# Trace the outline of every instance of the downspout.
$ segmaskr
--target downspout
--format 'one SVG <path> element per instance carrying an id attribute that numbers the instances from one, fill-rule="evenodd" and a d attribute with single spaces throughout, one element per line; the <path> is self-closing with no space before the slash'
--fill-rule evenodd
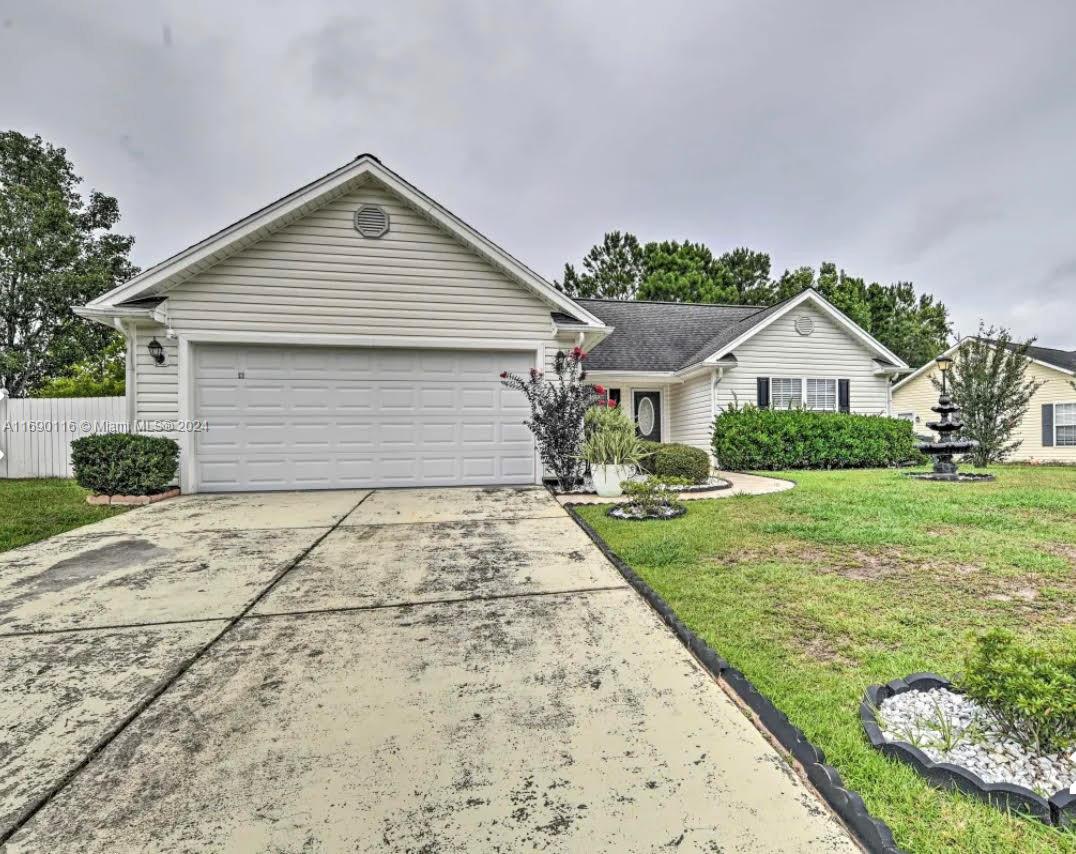
<path id="1" fill-rule="evenodd" d="M 125 406 L 127 418 L 127 432 L 134 432 L 134 426 L 136 418 L 137 385 L 136 356 L 137 341 L 133 324 L 129 327 L 122 319 L 113 317 L 113 323 L 124 336 L 125 340 Z"/>

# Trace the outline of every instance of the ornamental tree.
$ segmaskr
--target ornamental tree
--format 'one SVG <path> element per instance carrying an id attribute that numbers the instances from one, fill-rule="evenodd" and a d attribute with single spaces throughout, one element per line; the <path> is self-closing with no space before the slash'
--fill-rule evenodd
<path id="1" fill-rule="evenodd" d="M 584 385 L 586 374 L 583 364 L 587 354 L 578 346 L 567 353 L 559 350 L 554 361 L 555 378 L 547 379 L 541 370 L 532 367 L 528 379 L 505 371 L 500 374 L 504 386 L 523 392 L 529 404 L 532 416 L 524 422 L 534 435 L 542 462 L 555 474 L 560 492 L 570 492 L 582 479 L 585 464 L 580 457 L 583 434 L 584 417 L 587 410 L 598 401 L 601 394 L 596 388 Z"/>

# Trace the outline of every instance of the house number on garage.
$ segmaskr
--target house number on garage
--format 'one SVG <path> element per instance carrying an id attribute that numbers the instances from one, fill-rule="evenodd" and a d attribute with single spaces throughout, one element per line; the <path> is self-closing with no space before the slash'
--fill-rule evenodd
<path id="1" fill-rule="evenodd" d="M 245 377 L 245 372 L 240 370 L 237 374 L 237 378 L 241 380 L 246 378 Z"/>

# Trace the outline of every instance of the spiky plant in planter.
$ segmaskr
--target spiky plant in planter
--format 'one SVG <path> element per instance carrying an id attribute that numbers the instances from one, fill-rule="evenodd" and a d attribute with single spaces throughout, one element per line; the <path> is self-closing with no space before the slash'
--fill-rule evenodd
<path id="1" fill-rule="evenodd" d="M 527 398 L 532 416 L 524 422 L 535 437 L 542 462 L 555 474 L 560 492 L 569 492 L 578 485 L 583 476 L 584 462 L 580 457 L 585 413 L 605 392 L 601 386 L 590 387 L 583 384 L 586 376 L 583 366 L 586 354 L 579 346 L 568 352 L 558 351 L 554 364 L 555 377 L 549 379 L 537 368 L 531 369 L 528 379 L 505 371 L 500 374 L 504 386 L 520 391 Z"/>

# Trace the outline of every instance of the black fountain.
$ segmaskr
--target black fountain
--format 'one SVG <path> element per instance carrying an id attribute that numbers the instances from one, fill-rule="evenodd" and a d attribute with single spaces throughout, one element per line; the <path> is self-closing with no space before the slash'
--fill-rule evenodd
<path id="1" fill-rule="evenodd" d="M 964 425 L 959 416 L 960 410 L 951 399 L 947 390 L 947 374 L 952 366 L 952 359 L 944 354 L 935 360 L 942 377 L 942 386 L 938 404 L 930 409 L 940 416 L 940 420 L 929 422 L 926 426 L 938 434 L 937 441 L 921 442 L 918 450 L 934 458 L 933 471 L 923 473 L 909 473 L 910 477 L 923 480 L 954 482 L 981 482 L 994 480 L 994 476 L 989 474 L 960 473 L 954 456 L 968 453 L 978 447 L 978 441 L 959 437 Z"/>

